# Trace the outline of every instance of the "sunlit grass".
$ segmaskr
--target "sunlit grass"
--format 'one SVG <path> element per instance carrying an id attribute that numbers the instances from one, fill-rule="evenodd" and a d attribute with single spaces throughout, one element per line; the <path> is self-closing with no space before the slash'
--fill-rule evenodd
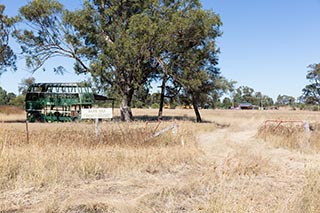
<path id="1" fill-rule="evenodd" d="M 307 157 L 310 161 L 315 159 L 319 145 L 319 133 L 316 131 L 310 132 L 307 137 L 302 127 L 296 126 L 281 127 L 275 132 L 271 126 L 264 130 L 260 129 L 266 119 L 293 119 L 307 120 L 314 124 L 320 116 L 312 112 L 250 111 L 200 110 L 206 123 L 198 124 L 194 122 L 193 110 L 164 110 L 166 120 L 160 123 L 156 120 L 157 110 L 133 109 L 138 119 L 132 123 L 110 122 L 99 123 L 99 136 L 96 136 L 95 125 L 92 121 L 77 123 L 28 123 L 29 141 L 27 141 L 26 123 L 1 123 L 0 134 L 0 211 L 73 212 L 117 211 L 132 212 L 280 212 L 284 210 L 291 212 L 318 212 L 318 188 L 319 170 L 304 168 L 305 179 L 301 183 L 301 191 L 297 190 L 287 202 L 284 198 L 292 184 L 291 179 L 295 174 L 287 174 L 287 163 L 277 162 L 268 153 L 280 148 L 287 150 L 293 160 L 296 152 L 300 153 L 297 159 Z M 219 139 L 209 138 L 223 155 L 208 159 L 200 145 L 198 135 L 215 133 L 220 131 L 228 135 Z M 237 138 L 232 139 L 232 134 L 250 131 L 258 136 L 243 141 Z M 170 130 L 162 135 L 154 138 L 155 133 L 174 125 L 178 126 L 177 134 Z M 115 197 L 123 199 L 121 203 L 114 201 Z"/>

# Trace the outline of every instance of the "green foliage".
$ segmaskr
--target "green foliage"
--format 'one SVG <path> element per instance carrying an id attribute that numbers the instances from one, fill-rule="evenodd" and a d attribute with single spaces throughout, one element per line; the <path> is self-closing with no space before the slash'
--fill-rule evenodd
<path id="1" fill-rule="evenodd" d="M 214 40 L 221 34 L 219 30 L 221 23 L 219 16 L 210 11 L 203 10 L 199 1 L 188 1 L 187 7 L 177 11 L 172 14 L 170 22 L 168 24 L 167 38 L 176 38 L 171 41 L 167 54 L 163 56 L 170 55 L 170 58 L 166 58 L 162 61 L 167 61 L 167 65 L 170 69 L 169 75 L 173 77 L 171 78 L 180 85 L 182 89 L 180 92 L 182 97 L 181 99 L 186 103 L 191 103 L 196 112 L 197 121 L 201 122 L 201 117 L 197 107 L 202 103 L 207 102 L 210 96 L 213 98 L 214 92 L 218 87 L 218 83 L 220 78 L 220 73 L 216 66 L 218 62 L 217 57 L 219 51 Z"/>
<path id="2" fill-rule="evenodd" d="M 7 92 L 0 87 L 0 105 L 3 105 L 7 103 L 8 102 L 7 97 Z"/>
<path id="3" fill-rule="evenodd" d="M 9 68 L 13 69 L 11 70 L 16 70 L 16 56 L 11 48 L 10 49 L 9 42 L 10 32 L 13 22 L 14 24 L 14 19 L 8 17 L 3 14 L 4 10 L 5 10 L 5 6 L 0 4 L 0 75 Z"/>
<path id="4" fill-rule="evenodd" d="M 139 89 L 135 91 L 132 101 L 132 106 L 136 108 L 146 108 L 146 107 L 151 105 L 149 91 L 149 89 L 145 87 L 140 87 Z"/>
<path id="5" fill-rule="evenodd" d="M 307 72 L 306 78 L 309 80 L 310 84 L 306 85 L 304 89 L 302 90 L 303 94 L 302 95 L 299 99 L 306 104 L 312 104 L 310 105 L 320 104 L 320 63 L 316 64 L 313 64 L 308 66 L 309 70 Z"/>
<path id="6" fill-rule="evenodd" d="M 77 72 L 81 72 L 85 71 L 91 73 L 95 81 L 100 81 L 102 86 L 108 88 L 113 87 L 113 90 L 121 95 L 122 100 L 121 104 L 122 120 L 131 120 L 132 116 L 130 108 L 135 91 L 146 84 L 151 80 L 154 70 L 152 66 L 152 60 L 156 48 L 159 31 L 158 19 L 157 17 L 159 5 L 153 1 L 142 1 L 138 2 L 126 1 L 86 1 L 83 9 L 73 12 L 67 12 L 65 16 L 65 21 L 72 25 L 78 34 L 74 35 L 68 35 L 68 41 L 77 47 L 79 53 L 90 62 L 89 67 L 85 69 L 79 65 L 75 66 Z"/>
<path id="7" fill-rule="evenodd" d="M 218 50 L 214 39 L 221 35 L 219 28 L 222 24 L 218 15 L 210 11 L 203 10 L 199 0 L 187 0 L 157 1 L 149 0 L 143 1 L 87 0 L 81 9 L 74 11 L 65 10 L 57 0 L 38 0 L 29 2 L 26 6 L 21 8 L 19 16 L 22 22 L 26 22 L 25 29 L 16 30 L 14 34 L 21 45 L 22 51 L 26 58 L 27 66 L 36 71 L 50 58 L 60 56 L 72 58 L 75 60 L 74 68 L 77 73 L 90 73 L 94 81 L 104 90 L 111 90 L 122 99 L 121 104 L 121 115 L 123 120 L 132 120 L 131 105 L 142 107 L 150 103 L 146 103 L 148 95 L 140 93 L 141 87 L 148 88 L 149 82 L 160 76 L 165 76 L 174 85 L 183 90 L 167 90 L 174 96 L 180 91 L 195 107 L 211 98 L 216 100 L 219 95 L 217 89 L 222 79 L 219 71 L 216 67 Z M 62 67 L 56 67 L 55 71 L 59 73 L 63 71 Z"/>
<path id="8" fill-rule="evenodd" d="M 239 103 L 248 103 L 261 107 L 268 107 L 273 105 L 274 103 L 273 99 L 272 98 L 262 94 L 261 92 L 255 92 L 254 89 L 247 86 L 239 86 L 241 87 L 237 88 L 233 94 L 234 105 L 235 107 L 239 105 Z"/>
<path id="9" fill-rule="evenodd" d="M 18 107 L 23 108 L 25 104 L 25 95 L 18 95 L 20 96 L 16 96 L 15 98 L 10 99 L 9 105 L 13 105 Z"/>
<path id="10" fill-rule="evenodd" d="M 241 103 L 249 103 L 253 104 L 254 99 L 255 101 L 254 94 L 254 89 L 251 88 L 246 86 L 241 86 L 235 90 L 234 96 L 234 100 L 235 106 L 238 106 L 240 102 Z"/>
<path id="11" fill-rule="evenodd" d="M 67 33 L 72 32 L 72 27 L 63 21 L 63 15 L 66 11 L 64 9 L 62 4 L 55 0 L 38 0 L 36 1 L 31 1 L 19 10 L 19 18 L 20 22 L 27 23 L 20 28 L 14 31 L 13 35 L 21 45 L 22 53 L 26 60 L 27 67 L 34 71 L 40 68 L 48 59 L 55 57 L 66 57 L 74 59 L 78 63 L 83 63 L 77 54 L 77 49 L 67 41 Z M 60 65 L 53 70 L 59 74 L 63 69 Z"/>
<path id="12" fill-rule="evenodd" d="M 297 109 L 298 108 L 301 110 L 316 111 L 320 111 L 320 106 L 318 105 L 312 105 L 308 104 L 308 105 L 302 103 L 298 103 L 297 105 Z"/>
<path id="13" fill-rule="evenodd" d="M 293 96 L 283 95 L 278 95 L 277 99 L 276 104 L 282 106 L 293 106 L 295 103 L 295 98 Z"/>
<path id="14" fill-rule="evenodd" d="M 13 93 L 6 93 L 8 92 L 0 87 L 0 105 L 6 105 L 10 104 L 11 101 L 16 98 L 16 95 Z"/>
<path id="15" fill-rule="evenodd" d="M 123 110 L 131 106 L 131 99 L 135 101 L 132 104 L 141 106 L 141 101 L 136 101 L 135 92 L 155 77 L 161 72 L 163 76 L 171 76 L 171 82 L 179 82 L 189 96 L 191 89 L 197 90 L 197 94 L 208 93 L 212 80 L 207 72 L 217 64 L 216 54 L 217 50 L 214 40 L 220 33 L 217 27 L 221 25 L 220 18 L 212 12 L 202 10 L 201 6 L 199 1 L 149 1 L 136 2 L 102 1 L 87 1 L 82 10 L 66 13 L 65 20 L 73 26 L 78 32 L 77 36 L 68 35 L 68 38 L 83 56 L 90 61 L 90 71 L 94 78 L 104 83 L 107 88 L 113 87 L 123 96 L 122 106 Z M 75 66 L 79 73 L 83 71 L 83 67 Z M 159 66 L 159 61 L 163 62 L 163 66 Z M 130 120 L 130 110 L 127 114 Z M 194 78 L 199 80 L 191 82 Z"/>
<path id="16" fill-rule="evenodd" d="M 223 77 L 221 76 L 219 76 L 219 78 L 215 80 L 215 85 L 214 89 L 211 93 L 209 97 L 209 101 L 207 103 L 209 108 L 213 108 L 213 109 L 217 107 L 217 103 L 221 102 L 220 101 L 220 99 L 223 95 L 234 91 L 234 84 L 237 82 L 230 80 L 232 81 L 229 81 Z M 224 108 L 229 108 L 229 106 L 224 106 Z"/>
<path id="17" fill-rule="evenodd" d="M 153 103 L 151 106 L 152 109 L 158 109 L 159 108 L 159 104 L 157 103 Z"/>
<path id="18" fill-rule="evenodd" d="M 226 97 L 223 99 L 222 105 L 223 103 L 223 106 L 222 107 L 226 109 L 230 109 L 232 106 L 232 102 L 230 98 Z"/>

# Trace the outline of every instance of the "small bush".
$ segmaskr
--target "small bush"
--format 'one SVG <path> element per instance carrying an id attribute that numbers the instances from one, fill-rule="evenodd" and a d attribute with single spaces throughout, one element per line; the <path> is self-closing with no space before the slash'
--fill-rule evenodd
<path id="1" fill-rule="evenodd" d="M 159 108 L 159 104 L 157 103 L 153 103 L 151 106 L 152 109 L 158 109 Z"/>

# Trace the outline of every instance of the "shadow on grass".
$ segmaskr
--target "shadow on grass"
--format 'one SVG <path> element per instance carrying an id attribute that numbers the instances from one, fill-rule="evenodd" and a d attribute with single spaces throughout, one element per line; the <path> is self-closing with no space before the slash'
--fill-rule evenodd
<path id="1" fill-rule="evenodd" d="M 162 121 L 171 121 L 175 120 L 180 121 L 187 121 L 197 123 L 195 117 L 190 117 L 186 115 L 182 116 L 163 116 L 161 120 Z M 134 116 L 134 121 L 151 122 L 155 122 L 159 121 L 157 116 L 141 115 L 143 116 Z M 219 128 L 226 128 L 230 126 L 230 124 L 224 124 L 218 123 L 214 121 L 202 120 L 201 124 L 202 123 L 204 123 L 216 125 Z M 119 116 L 113 118 L 114 121 L 120 121 L 121 120 Z"/>
<path id="2" fill-rule="evenodd" d="M 0 123 L 26 123 L 26 120 L 0 120 Z"/>
<path id="3" fill-rule="evenodd" d="M 186 116 L 162 116 L 162 119 L 160 120 L 165 121 L 177 120 L 180 121 L 190 121 L 195 122 L 195 118 Z M 144 115 L 142 116 L 134 116 L 134 120 L 137 121 L 158 121 L 158 116 L 152 116 Z"/>
<path id="4" fill-rule="evenodd" d="M 175 120 L 180 121 L 187 121 L 196 122 L 195 119 L 196 118 L 191 117 L 184 115 L 186 116 L 163 116 L 161 120 L 162 121 L 171 121 Z M 135 116 L 133 117 L 133 121 L 151 122 L 159 121 L 158 116 L 141 115 L 139 116 Z M 112 120 L 117 121 L 121 121 L 121 118 L 118 116 L 112 118 L 114 119 Z M 203 123 L 212 123 L 209 121 L 203 121 Z"/>
<path id="5" fill-rule="evenodd" d="M 163 116 L 161 121 L 175 121 L 173 120 L 182 121 L 187 121 L 197 123 L 195 118 L 184 115 L 185 116 Z M 145 115 L 141 116 L 134 116 L 134 121 L 149 122 L 157 122 L 158 120 L 158 116 L 152 116 Z M 218 123 L 214 121 L 203 120 L 201 123 L 211 124 L 215 125 L 219 128 L 226 128 L 230 126 L 230 124 L 226 124 Z M 0 123 L 26 123 L 26 120 L 0 120 Z M 112 119 L 112 120 L 116 122 L 121 122 L 121 120 L 119 116 L 117 116 Z M 94 122 L 94 119 L 92 119 L 92 122 Z"/>

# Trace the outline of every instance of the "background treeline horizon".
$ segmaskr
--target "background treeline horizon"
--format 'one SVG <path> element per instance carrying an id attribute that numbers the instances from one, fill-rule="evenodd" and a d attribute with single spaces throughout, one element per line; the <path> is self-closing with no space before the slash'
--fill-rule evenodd
<path id="1" fill-rule="evenodd" d="M 278 95 L 275 101 L 270 97 L 254 90 L 254 89 L 247 86 L 241 86 L 236 89 L 232 89 L 219 95 L 216 100 L 209 100 L 199 103 L 199 108 L 204 109 L 230 109 L 237 108 L 242 103 L 249 103 L 262 109 L 275 109 L 275 107 L 291 107 L 291 109 L 309 110 L 318 111 L 319 109 L 318 104 L 306 104 L 300 101 L 302 97 L 297 98 L 287 95 Z M 32 83 L 36 83 L 35 78 L 31 77 L 32 78 L 23 79 L 18 88 L 19 94 L 8 92 L 0 87 L 0 105 L 10 105 L 22 108 L 24 108 L 24 102 L 27 89 Z M 161 92 L 152 92 L 147 88 L 141 87 L 143 88 L 135 93 L 133 97 L 132 104 L 132 108 L 148 108 L 159 109 L 159 103 Z M 187 109 L 191 109 L 192 105 L 187 98 L 179 94 L 174 95 L 176 96 L 164 97 L 164 108 L 171 109 L 182 108 Z M 111 95 L 116 98 L 115 103 L 116 107 L 120 105 L 120 100 L 115 94 Z M 90 84 L 90 82 L 85 82 L 86 84 Z"/>
<path id="2" fill-rule="evenodd" d="M 242 102 L 247 102 L 260 107 L 268 107 L 275 104 L 271 98 L 247 86 L 235 87 L 236 82 L 225 78 L 222 74 L 218 65 L 220 49 L 217 45 L 216 39 L 224 35 L 220 29 L 223 23 L 219 15 L 212 10 L 205 10 L 199 0 L 156 0 L 135 1 L 91 0 L 83 1 L 83 5 L 75 10 L 68 10 L 59 0 L 34 0 L 21 7 L 17 16 L 11 17 L 5 15 L 5 5 L 0 5 L 0 74 L 8 70 L 16 70 L 17 55 L 23 60 L 30 71 L 35 72 L 43 67 L 48 60 L 58 57 L 71 59 L 74 63 L 73 68 L 76 74 L 90 74 L 89 84 L 99 93 L 118 100 L 122 121 L 133 121 L 132 107 L 159 107 L 158 115 L 161 120 L 163 106 L 191 106 L 194 110 L 197 122 L 202 122 L 199 108 L 226 108 L 235 107 Z M 275 103 L 283 105 L 292 105 L 296 102 L 309 105 L 318 105 L 320 101 L 320 64 L 313 64 L 308 67 L 307 78 L 310 82 L 303 90 L 303 95 L 296 100 L 292 97 L 287 95 L 279 95 Z M 0 100 L 4 104 L 21 104 L 23 97 L 1 90 L 3 96 Z M 59 64 L 53 68 L 53 73 L 63 74 L 67 70 Z M 159 92 L 151 94 L 152 82 L 160 82 Z M 10 46 L 14 42 L 19 45 L 21 53 L 14 52 Z"/>

